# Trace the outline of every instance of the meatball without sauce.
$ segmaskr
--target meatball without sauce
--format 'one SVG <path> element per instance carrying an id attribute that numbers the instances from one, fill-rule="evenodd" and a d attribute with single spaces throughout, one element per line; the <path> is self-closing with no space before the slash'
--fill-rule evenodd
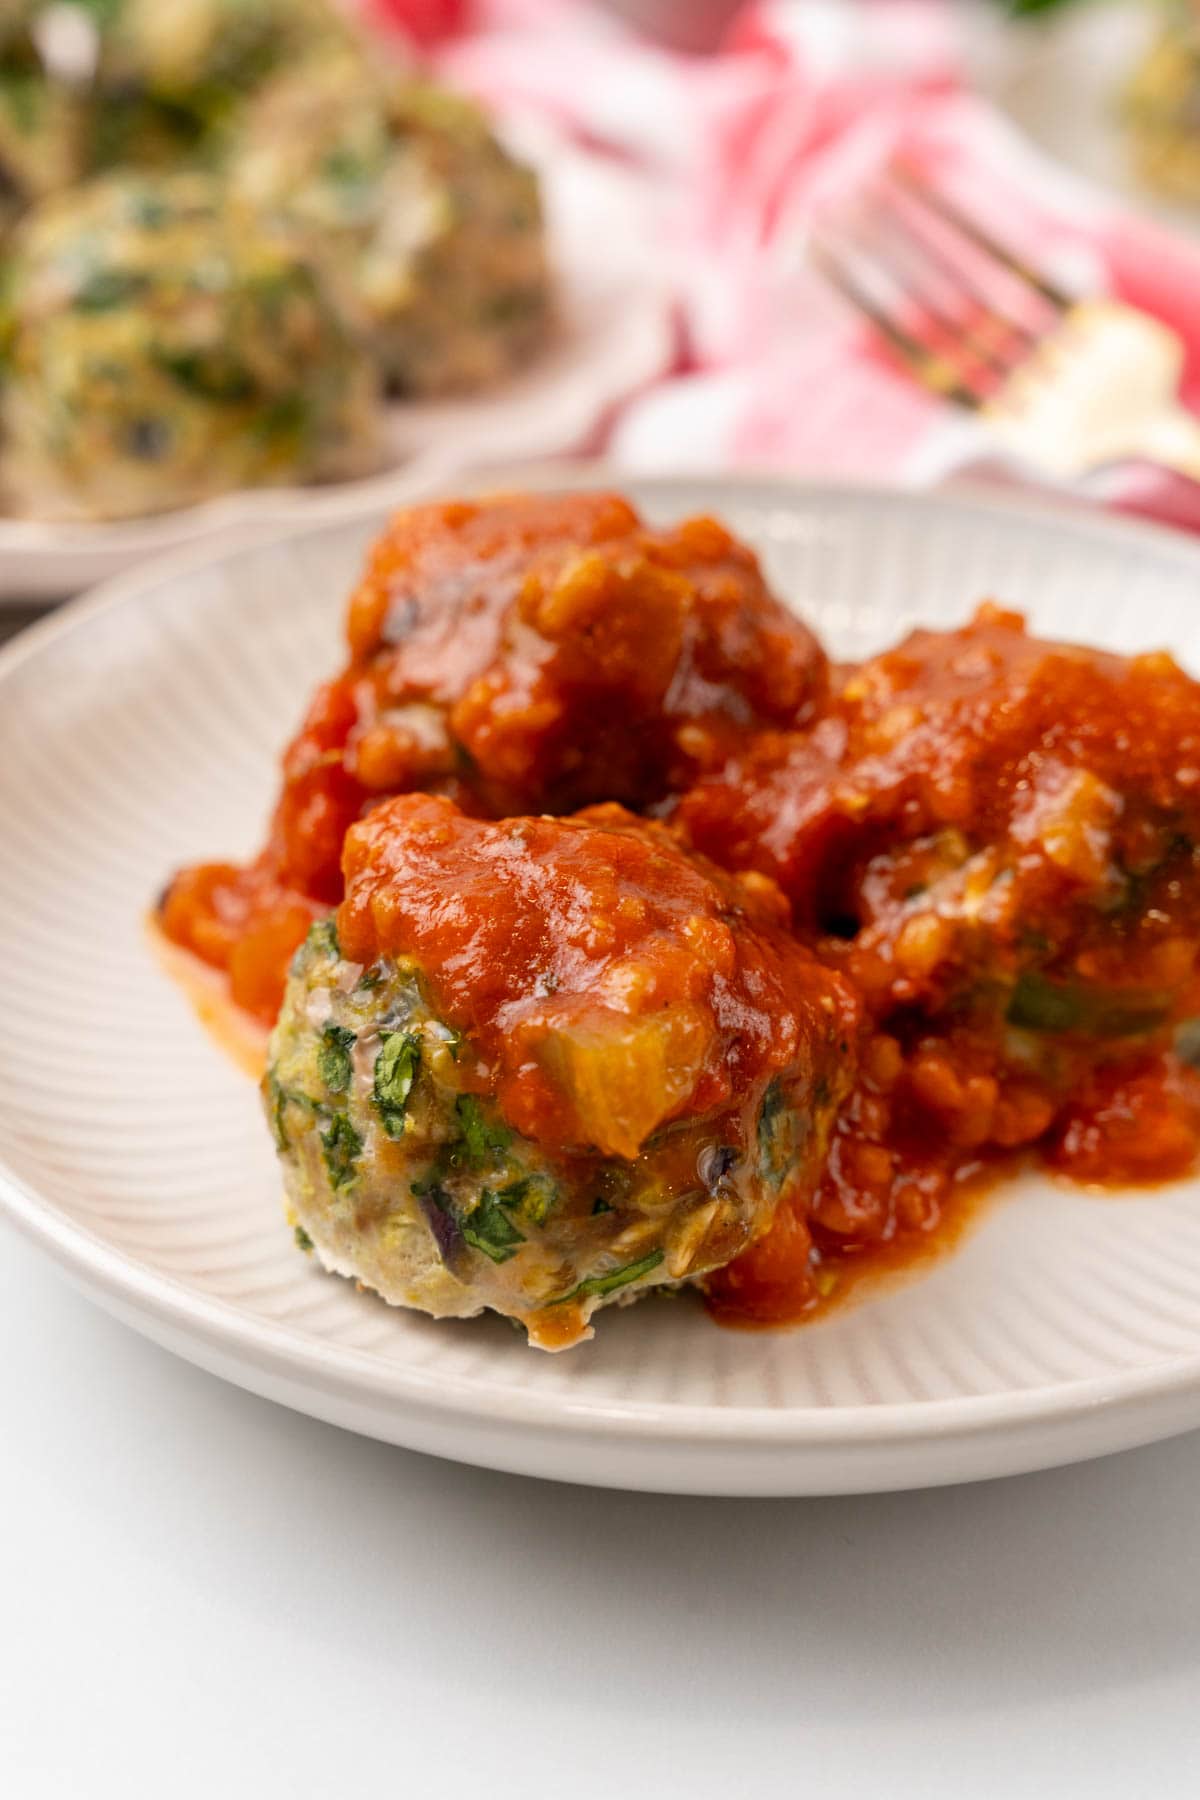
<path id="1" fill-rule="evenodd" d="M 448 799 L 415 795 L 387 801 L 347 834 L 344 900 L 335 921 L 316 925 L 294 963 L 263 1086 L 295 1222 L 327 1267 L 355 1276 L 390 1301 L 441 1316 L 472 1316 L 487 1307 L 521 1322 L 540 1348 L 561 1349 L 587 1335 L 590 1315 L 609 1300 L 629 1301 L 654 1286 L 691 1280 L 728 1261 L 764 1231 L 783 1196 L 800 1203 L 820 1173 L 831 1123 L 851 1077 L 858 1009 L 849 989 L 786 933 L 782 896 L 761 876 L 730 877 L 678 848 L 666 828 L 606 805 L 565 820 L 514 818 L 494 825 L 465 817 Z"/>
<path id="2" fill-rule="evenodd" d="M 326 269 L 288 229 L 248 217 L 228 202 L 218 182 L 200 173 L 167 177 L 107 176 L 48 202 L 25 220 L 15 234 L 8 295 L 8 378 L 2 395 L 5 479 L 19 500 L 45 516 L 125 517 L 193 503 L 238 487 L 338 476 L 369 466 L 376 455 L 377 388 L 375 375 Z"/>
<path id="3" fill-rule="evenodd" d="M 86 169 L 89 128 L 88 100 L 79 87 L 59 79 L 48 62 L 38 36 L 39 21 L 47 9 L 28 0 L 9 0 L 0 7 L 0 226 L 6 231 L 24 209 L 80 178 Z"/>
<path id="4" fill-rule="evenodd" d="M 824 692 L 827 666 L 813 635 L 769 592 L 752 552 L 705 516 L 665 529 L 650 529 L 623 498 L 604 493 L 511 497 L 418 508 L 399 514 L 374 548 L 348 611 L 349 662 L 341 673 L 318 690 L 302 729 L 284 755 L 284 785 L 263 853 L 247 870 L 220 863 L 185 871 L 172 882 L 160 912 L 166 934 L 230 974 L 233 999 L 269 1023 L 278 1008 L 287 959 L 314 919 L 342 898 L 341 848 L 348 828 L 380 797 L 420 789 L 445 793 L 479 816 L 571 811 L 601 800 L 648 808 L 720 764 L 750 729 L 808 721 Z"/>
<path id="5" fill-rule="evenodd" d="M 98 167 L 125 164 L 170 168 L 184 156 L 212 161 L 229 147 L 226 140 L 243 102 L 275 71 L 301 59 L 334 54 L 353 37 L 349 19 L 326 0 L 168 0 L 107 0 L 86 10 L 95 33 L 93 160 Z"/>
<path id="6" fill-rule="evenodd" d="M 408 394 L 428 395 L 483 387 L 511 371 L 542 343 L 549 325 L 550 289 L 537 176 L 505 151 L 482 112 L 471 102 L 389 66 L 377 47 L 349 47 L 277 74 L 250 103 L 230 156 L 230 177 L 238 194 L 254 207 L 283 214 L 333 248 L 353 287 L 390 387 Z"/>

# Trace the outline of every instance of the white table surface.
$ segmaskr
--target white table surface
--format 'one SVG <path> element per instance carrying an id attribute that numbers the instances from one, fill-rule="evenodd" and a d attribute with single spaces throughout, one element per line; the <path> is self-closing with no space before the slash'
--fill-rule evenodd
<path id="1" fill-rule="evenodd" d="M 459 1468 L 349 1436 L 222 1385 L 139 1338 L 85 1301 L 8 1227 L 0 1227 L 0 1597 L 0 1793 L 8 1800 L 210 1800 L 387 1796 L 752 1797 L 991 1800 L 991 1796 L 1186 1797 L 1200 1792 L 1200 1435 L 1075 1469 L 969 1488 L 847 1500 L 710 1502 L 591 1492 Z"/>

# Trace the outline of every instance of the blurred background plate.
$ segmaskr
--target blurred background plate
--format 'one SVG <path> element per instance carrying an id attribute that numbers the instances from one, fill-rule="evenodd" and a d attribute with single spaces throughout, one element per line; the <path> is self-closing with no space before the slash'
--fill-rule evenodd
<path id="1" fill-rule="evenodd" d="M 0 1035 L 0 1203 L 92 1296 L 154 1339 L 245 1387 L 355 1431 L 486 1466 L 610 1486 L 728 1494 L 799 1494 L 939 1484 L 1069 1462 L 1200 1425 L 1200 1183 L 1101 1198 L 1031 1175 L 1006 1187 L 961 1248 L 921 1276 L 795 1331 L 741 1333 L 718 1329 L 690 1296 L 603 1316 L 596 1342 L 557 1358 L 536 1353 L 502 1320 L 440 1323 L 390 1309 L 299 1255 L 283 1220 L 279 1177 L 253 1085 L 216 1049 L 150 956 L 141 921 L 165 875 L 183 861 L 251 852 L 275 782 L 275 759 L 316 681 L 335 662 L 343 601 L 377 519 L 362 518 L 218 558 L 193 555 L 133 574 L 22 637 L 0 659 L 0 963 L 4 967 L 5 1029 Z M 1164 643 L 1200 670 L 1200 547 L 1146 526 L 1084 520 L 994 501 L 804 487 L 784 481 L 692 478 L 633 481 L 631 494 L 656 519 L 713 509 L 761 550 L 770 576 L 842 657 L 863 655 L 915 623 L 957 623 L 984 593 L 1026 608 L 1038 630 L 1128 649 Z"/>
<path id="2" fill-rule="evenodd" d="M 542 181 L 551 259 L 558 285 L 560 315 L 557 333 L 524 372 L 492 390 L 454 401 L 392 403 L 388 413 L 387 438 L 391 467 L 366 480 L 300 488 L 244 491 L 192 508 L 131 521 L 86 523 L 43 522 L 0 516 L 0 604 L 66 596 L 152 556 L 207 542 L 227 546 L 278 534 L 280 530 L 373 515 L 502 456 L 531 460 L 583 449 L 612 406 L 670 367 L 675 345 L 671 291 L 661 262 L 645 185 L 611 160 L 578 150 L 537 122 L 505 130 L 505 138 L 537 167 Z"/>
<path id="3" fill-rule="evenodd" d="M 1086 4 L 1064 4 L 1044 18 L 1034 16 L 1014 22 L 992 0 L 976 1 L 963 16 L 971 84 L 1001 107 L 1039 148 L 1079 175 L 1175 230 L 1200 236 L 1200 207 L 1163 197 L 1138 177 L 1122 115 L 1122 94 L 1162 28 L 1164 11 L 1150 0 L 1092 0 Z"/>

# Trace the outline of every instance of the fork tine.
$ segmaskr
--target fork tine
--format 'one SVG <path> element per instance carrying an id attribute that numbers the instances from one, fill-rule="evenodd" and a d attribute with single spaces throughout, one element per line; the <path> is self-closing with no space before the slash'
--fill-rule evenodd
<path id="1" fill-rule="evenodd" d="M 1007 375 L 1040 340 L 1040 333 L 1000 304 L 968 268 L 963 267 L 937 240 L 913 222 L 904 209 L 911 197 L 904 187 L 899 188 L 900 198 L 888 192 L 886 171 L 874 201 L 883 229 L 902 239 L 909 250 L 932 267 L 957 296 L 969 300 L 977 310 L 968 329 L 960 322 L 955 329 L 968 331 L 977 353 Z"/>
<path id="2" fill-rule="evenodd" d="M 969 280 L 931 245 L 911 231 L 904 220 L 896 216 L 894 208 L 875 204 L 864 222 L 874 254 L 898 287 L 912 290 L 923 312 L 935 322 L 942 336 L 962 344 L 977 363 L 999 377 L 1006 377 L 1024 356 L 1034 336 L 999 312 Z M 931 269 L 953 301 L 969 300 L 973 305 L 970 318 L 951 311 L 934 296 L 928 277 Z"/>
<path id="3" fill-rule="evenodd" d="M 820 236 L 813 239 L 810 252 L 812 261 L 849 303 L 875 327 L 919 382 L 936 395 L 970 409 L 978 409 L 986 397 L 970 380 L 965 370 L 945 355 L 923 342 L 870 295 L 828 237 Z"/>
<path id="4" fill-rule="evenodd" d="M 906 160 L 900 158 L 891 165 L 889 172 L 893 180 L 930 212 L 939 217 L 1027 287 L 1031 288 L 1058 312 L 1067 312 L 1073 303 L 1067 295 L 969 217 L 916 173 Z"/>

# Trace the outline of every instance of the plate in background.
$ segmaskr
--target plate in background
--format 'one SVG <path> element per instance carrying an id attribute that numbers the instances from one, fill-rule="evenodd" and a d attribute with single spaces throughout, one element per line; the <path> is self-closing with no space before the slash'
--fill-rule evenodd
<path id="1" fill-rule="evenodd" d="M 645 186 L 611 159 L 585 153 L 534 121 L 504 135 L 540 171 L 560 316 L 556 334 L 525 370 L 491 390 L 453 400 L 393 402 L 387 409 L 385 434 L 391 466 L 369 478 L 329 485 L 240 491 L 179 511 L 126 521 L 72 522 L 25 520 L 0 515 L 0 603 L 67 596 L 149 558 L 204 542 L 227 546 L 325 523 L 378 514 L 502 456 L 524 460 L 566 454 L 584 446 L 611 407 L 662 372 L 674 354 L 673 296 L 661 258 Z"/>
<path id="2" fill-rule="evenodd" d="M 1146 0 L 1110 0 L 1066 6 L 1047 17 L 1032 16 L 1014 20 L 992 1 L 976 2 L 963 23 L 971 83 L 1004 110 L 1034 144 L 1069 169 L 1118 197 L 1128 206 L 1190 236 L 1200 235 L 1200 208 L 1155 193 L 1136 174 L 1120 116 L 1121 95 L 1133 71 L 1146 52 L 1158 27 L 1157 7 Z"/>
<path id="3" fill-rule="evenodd" d="M 218 1052 L 150 957 L 140 919 L 164 876 L 180 862 L 252 850 L 273 792 L 276 754 L 336 653 L 341 606 L 375 521 L 359 520 L 219 558 L 187 558 L 131 574 L 24 636 L 0 657 L 0 935 L 5 1030 L 0 1035 L 0 1203 L 94 1298 L 158 1341 L 243 1386 L 340 1425 L 423 1450 L 518 1472 L 625 1487 L 722 1494 L 803 1494 L 945 1483 L 1069 1462 L 1200 1425 L 1200 1182 L 1099 1199 L 1031 1175 L 1007 1188 L 960 1249 L 922 1276 L 798 1330 L 742 1334 L 719 1329 L 686 1297 L 601 1316 L 596 1342 L 556 1358 L 532 1352 L 502 1320 L 441 1323 L 389 1309 L 298 1255 L 283 1220 L 280 1184 L 252 1085 Z M 805 487 L 783 481 L 699 478 L 625 483 L 654 517 L 712 508 L 759 547 L 780 591 L 801 605 L 837 654 L 861 655 L 916 622 L 956 623 L 983 593 L 1025 606 L 1038 629 L 1128 649 L 1166 643 L 1200 669 L 1200 548 L 1152 527 L 1076 519 L 1002 502 Z"/>

